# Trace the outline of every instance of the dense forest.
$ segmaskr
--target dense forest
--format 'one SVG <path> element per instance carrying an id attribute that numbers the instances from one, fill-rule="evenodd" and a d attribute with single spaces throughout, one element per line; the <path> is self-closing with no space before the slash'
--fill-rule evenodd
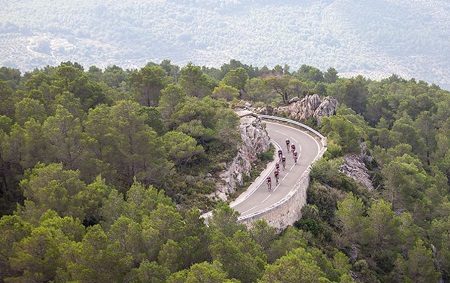
<path id="1" fill-rule="evenodd" d="M 333 67 L 324 72 L 305 64 L 293 72 L 288 65 L 258 68 L 233 60 L 219 68 L 197 66 L 190 63 L 181 67 L 164 60 L 138 69 L 124 69 L 115 65 L 102 69 L 92 65 L 87 71 L 79 63 L 67 62 L 24 73 L 8 67 L 0 68 L 0 276 L 4 282 L 434 282 L 450 282 L 450 201 L 448 197 L 450 186 L 450 93 L 433 84 L 393 75 L 378 82 L 364 77 L 341 78 Z M 328 150 L 323 158 L 313 165 L 307 205 L 302 210 L 303 217 L 283 231 L 277 231 L 263 220 L 256 221 L 251 229 L 237 223 L 237 214 L 224 202 L 208 197 L 215 189 L 218 174 L 236 154 L 240 139 L 238 128 L 239 120 L 233 109 L 249 102 L 256 107 L 285 105 L 290 98 L 313 94 L 335 97 L 341 103 L 336 115 L 323 118 L 319 125 L 313 118 L 304 122 L 328 136 Z M 375 189 L 370 191 L 339 171 L 346 154 L 363 152 Z M 213 208 L 213 216 L 206 224 L 200 213 Z"/>

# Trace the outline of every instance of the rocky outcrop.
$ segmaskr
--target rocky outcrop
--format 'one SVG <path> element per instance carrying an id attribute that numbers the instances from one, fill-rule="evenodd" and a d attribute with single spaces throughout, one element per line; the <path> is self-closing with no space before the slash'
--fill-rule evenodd
<path id="1" fill-rule="evenodd" d="M 361 154 L 346 154 L 344 157 L 344 164 L 340 165 L 339 171 L 349 177 L 355 180 L 355 181 L 369 190 L 374 190 L 373 184 L 370 178 L 369 172 L 364 162 L 366 160 L 372 159 L 372 157 L 367 155 L 366 144 L 362 142 L 360 146 L 361 148 Z"/>
<path id="2" fill-rule="evenodd" d="M 312 117 L 316 119 L 319 125 L 323 116 L 330 116 L 335 114 L 338 106 L 337 100 L 331 97 L 325 97 L 322 101 L 318 94 L 314 94 L 312 95 L 308 95 L 301 100 L 297 99 L 291 99 L 289 105 L 276 108 L 272 111 L 273 115 L 284 116 L 294 120 L 300 121 L 304 121 Z"/>
<path id="3" fill-rule="evenodd" d="M 327 96 L 321 101 L 320 105 L 316 108 L 314 112 L 313 117 L 315 117 L 317 121 L 317 124 L 320 125 L 322 118 L 322 117 L 335 115 L 336 111 L 338 107 L 338 101 L 335 99 L 329 96 Z"/>
<path id="4" fill-rule="evenodd" d="M 230 164 L 228 164 L 227 169 L 220 174 L 221 181 L 217 186 L 215 196 L 220 198 L 226 200 L 228 195 L 235 192 L 236 188 L 244 183 L 244 176 L 249 176 L 252 167 L 252 163 L 257 160 L 257 155 L 268 150 L 270 146 L 270 139 L 260 119 L 250 111 L 243 110 L 237 112 L 240 117 L 240 130 L 242 141 L 237 155 Z"/>

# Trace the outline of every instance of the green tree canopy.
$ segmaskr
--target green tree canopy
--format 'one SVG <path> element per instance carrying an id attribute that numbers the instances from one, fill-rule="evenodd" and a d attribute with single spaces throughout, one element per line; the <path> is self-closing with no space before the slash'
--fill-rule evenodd
<path id="1" fill-rule="evenodd" d="M 165 88 L 168 83 L 167 73 L 162 67 L 154 65 L 146 66 L 138 71 L 132 72 L 130 78 L 132 91 L 133 91 L 136 98 L 140 105 L 147 106 L 157 106 L 161 96 L 161 90 Z"/>
<path id="2" fill-rule="evenodd" d="M 202 72 L 201 68 L 190 63 L 188 65 L 181 69 L 179 80 L 179 84 L 186 95 L 193 97 L 202 98 L 211 95 L 214 88 L 216 84 L 212 79 Z"/>
<path id="3" fill-rule="evenodd" d="M 224 78 L 222 80 L 223 83 L 234 88 L 238 90 L 245 90 L 245 87 L 249 77 L 246 71 L 243 67 L 239 67 L 236 69 L 230 70 L 229 72 L 225 74 Z"/>
<path id="4" fill-rule="evenodd" d="M 262 279 L 258 282 L 325 282 L 332 282 L 326 278 L 326 274 L 320 269 L 312 255 L 302 248 L 298 248 L 293 250 L 286 255 L 282 257 L 272 264 L 267 266 L 265 270 Z"/>

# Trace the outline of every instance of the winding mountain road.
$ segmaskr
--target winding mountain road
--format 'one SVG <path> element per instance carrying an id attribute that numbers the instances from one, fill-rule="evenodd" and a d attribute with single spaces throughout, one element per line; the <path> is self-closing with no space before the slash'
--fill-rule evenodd
<path id="1" fill-rule="evenodd" d="M 280 164 L 279 185 L 275 184 L 274 172 L 275 168 L 275 161 L 270 164 L 255 181 L 246 192 L 240 195 L 235 201 L 230 204 L 231 207 L 239 212 L 242 218 L 266 210 L 270 207 L 284 198 L 289 192 L 307 169 L 310 164 L 316 159 L 321 149 L 321 144 L 310 135 L 295 127 L 279 123 L 265 121 L 267 131 L 273 143 L 276 147 L 276 152 L 280 147 L 286 157 L 286 167 L 285 171 Z M 287 150 L 285 142 L 287 138 L 295 145 L 299 156 L 297 164 L 294 164 L 292 152 L 287 152 Z M 269 174 L 272 178 L 272 191 L 267 189 L 266 179 Z"/>

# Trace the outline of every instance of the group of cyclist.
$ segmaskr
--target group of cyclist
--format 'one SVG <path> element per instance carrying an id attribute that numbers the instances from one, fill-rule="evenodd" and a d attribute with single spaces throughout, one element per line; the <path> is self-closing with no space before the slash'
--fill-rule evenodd
<path id="1" fill-rule="evenodd" d="M 280 167 L 280 162 L 282 165 L 284 171 L 286 168 L 286 158 L 283 154 L 283 150 L 279 148 L 278 152 L 278 156 L 279 160 L 276 163 L 276 167 L 274 172 L 274 176 L 276 181 L 276 185 L 278 185 L 279 181 Z M 298 157 L 298 153 L 294 144 L 291 144 L 289 139 L 286 139 L 286 142 L 287 152 L 292 152 L 294 163 L 297 164 Z M 267 179 L 268 190 L 270 191 L 271 189 L 271 185 L 272 181 L 270 176 L 268 176 Z"/>

